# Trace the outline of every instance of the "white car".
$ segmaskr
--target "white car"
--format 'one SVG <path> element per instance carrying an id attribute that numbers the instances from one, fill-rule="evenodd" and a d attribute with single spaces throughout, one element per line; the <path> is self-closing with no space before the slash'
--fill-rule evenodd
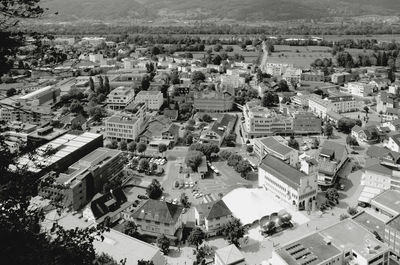
<path id="1" fill-rule="evenodd" d="M 178 199 L 176 198 L 175 198 L 172 203 L 175 204 L 179 203 L 178 202 Z"/>
<path id="2" fill-rule="evenodd" d="M 185 182 L 185 188 L 189 188 L 189 183 L 187 182 Z"/>
<path id="3" fill-rule="evenodd" d="M 165 200 L 165 196 L 162 196 L 160 199 L 160 201 L 164 201 Z"/>
<path id="4" fill-rule="evenodd" d="M 192 182 L 189 183 L 190 188 L 193 188 L 194 187 L 194 183 Z"/>

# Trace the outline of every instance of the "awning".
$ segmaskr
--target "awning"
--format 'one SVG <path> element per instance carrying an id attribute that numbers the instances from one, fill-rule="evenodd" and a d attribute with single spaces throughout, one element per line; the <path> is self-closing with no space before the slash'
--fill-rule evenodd
<path id="1" fill-rule="evenodd" d="M 165 139 L 162 139 L 158 140 L 154 140 L 149 143 L 150 146 L 159 146 L 160 144 L 164 144 L 168 146 L 169 146 L 172 141 L 172 140 Z"/>

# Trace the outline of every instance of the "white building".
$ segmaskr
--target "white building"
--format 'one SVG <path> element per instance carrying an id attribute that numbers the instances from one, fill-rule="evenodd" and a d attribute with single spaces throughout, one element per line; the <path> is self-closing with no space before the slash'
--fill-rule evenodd
<path id="1" fill-rule="evenodd" d="M 195 215 L 196 225 L 203 229 L 207 234 L 214 235 L 227 223 L 232 219 L 232 213 L 226 205 L 223 200 L 219 200 L 219 201 L 196 205 L 195 208 Z"/>
<path id="2" fill-rule="evenodd" d="M 111 91 L 107 97 L 107 103 L 109 108 L 114 110 L 123 109 L 132 102 L 133 102 L 135 95 L 134 89 L 126 87 L 121 86 Z"/>
<path id="3" fill-rule="evenodd" d="M 265 69 L 266 69 L 266 73 L 271 75 L 274 76 L 280 76 L 284 74 L 288 68 L 293 68 L 294 66 L 295 65 L 291 64 L 273 63 L 267 63 Z"/>
<path id="4" fill-rule="evenodd" d="M 291 165 L 295 167 L 298 162 L 298 151 L 288 146 L 288 141 L 283 138 L 284 137 L 278 136 L 271 136 L 269 137 L 256 139 L 254 142 L 254 152 L 261 160 L 265 155 L 270 154 Z"/>
<path id="5" fill-rule="evenodd" d="M 374 86 L 371 84 L 366 83 L 362 82 L 350 82 L 345 85 L 345 90 L 346 88 L 347 92 L 355 96 L 362 97 L 367 97 L 372 95 Z"/>
<path id="6" fill-rule="evenodd" d="M 292 118 L 284 116 L 279 114 L 274 111 L 264 107 L 259 106 L 256 102 L 247 102 L 243 109 L 243 113 L 245 120 L 243 126 L 245 137 L 253 139 L 253 138 L 270 136 L 277 133 L 280 133 L 292 130 Z"/>
<path id="7" fill-rule="evenodd" d="M 164 101 L 163 98 L 163 93 L 162 95 L 161 91 L 141 91 L 136 95 L 135 102 L 136 103 L 145 103 L 148 109 L 151 110 L 159 110 L 162 105 Z"/>
<path id="8" fill-rule="evenodd" d="M 259 166 L 258 175 L 259 186 L 264 188 L 297 210 L 314 210 L 316 197 L 318 188 L 317 179 L 317 169 L 315 165 L 309 170 L 308 175 L 287 164 L 279 159 L 271 155 L 267 155 L 261 162 Z"/>
<path id="9" fill-rule="evenodd" d="M 395 152 L 400 152 L 400 134 L 398 134 L 390 136 L 388 141 L 386 142 L 388 143 L 384 143 L 384 146 L 391 150 Z"/>
<path id="10" fill-rule="evenodd" d="M 322 118 L 326 118 L 328 112 L 342 113 L 351 112 L 359 110 L 360 105 L 353 96 L 344 95 L 340 96 L 334 96 L 323 99 L 316 95 L 311 95 L 309 99 L 309 110 L 318 116 Z"/>
<path id="11" fill-rule="evenodd" d="M 143 120 L 134 115 L 130 114 L 115 114 L 109 118 L 105 121 L 106 133 L 106 137 L 110 139 L 120 140 L 133 141 L 137 138 L 140 132 Z"/>

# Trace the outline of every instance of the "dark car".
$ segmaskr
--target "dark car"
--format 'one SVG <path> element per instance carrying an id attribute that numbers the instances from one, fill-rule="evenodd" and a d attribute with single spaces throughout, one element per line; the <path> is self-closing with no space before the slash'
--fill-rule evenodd
<path id="1" fill-rule="evenodd" d="M 351 151 L 351 154 L 359 154 L 359 153 L 355 151 Z"/>
<path id="2" fill-rule="evenodd" d="M 148 197 L 144 195 L 138 195 L 137 198 L 142 199 L 148 199 Z"/>

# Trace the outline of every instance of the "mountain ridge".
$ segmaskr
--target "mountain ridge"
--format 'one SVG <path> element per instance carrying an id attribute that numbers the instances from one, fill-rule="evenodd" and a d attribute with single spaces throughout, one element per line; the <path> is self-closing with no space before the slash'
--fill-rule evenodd
<path id="1" fill-rule="evenodd" d="M 154 19 L 169 18 L 194 20 L 209 19 L 230 19 L 238 21 L 279 21 L 303 19 L 316 19 L 330 17 L 347 17 L 368 15 L 397 16 L 400 14 L 400 0 L 381 0 L 377 1 L 371 0 L 299 0 L 42 0 L 42 6 L 49 8 L 50 12 L 59 12 L 55 19 L 69 21 L 83 19 L 108 21 L 124 19 Z"/>

